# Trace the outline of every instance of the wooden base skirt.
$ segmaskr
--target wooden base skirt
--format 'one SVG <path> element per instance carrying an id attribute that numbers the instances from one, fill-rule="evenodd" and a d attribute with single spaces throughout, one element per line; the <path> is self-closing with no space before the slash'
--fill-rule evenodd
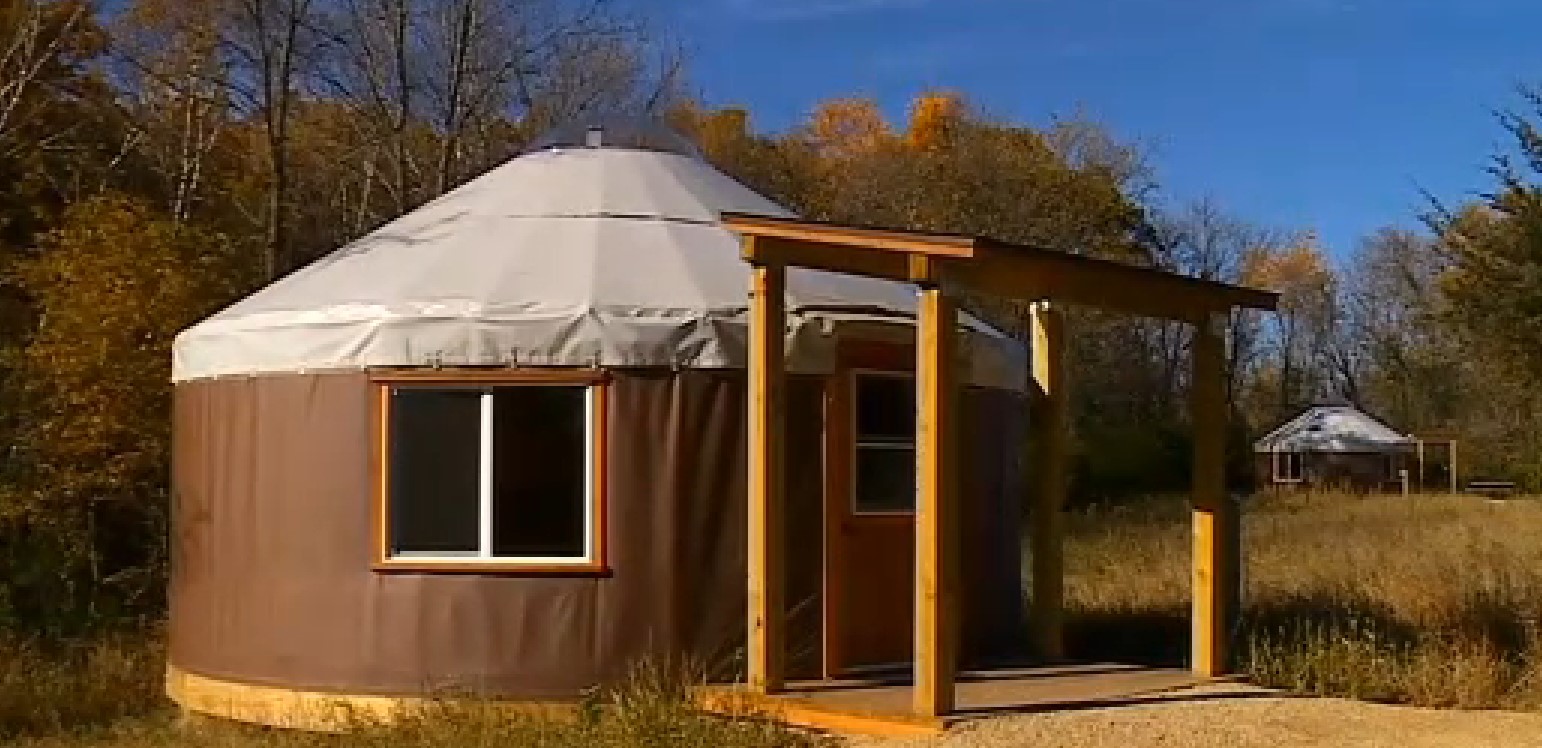
<path id="1" fill-rule="evenodd" d="M 340 732 L 395 723 L 456 706 L 456 700 L 447 698 L 344 694 L 243 683 L 202 676 L 167 665 L 166 691 L 169 698 L 188 713 L 274 727 L 321 732 Z M 556 702 L 505 701 L 501 702 L 476 702 L 475 709 L 491 708 L 526 714 L 571 714 L 574 705 Z"/>

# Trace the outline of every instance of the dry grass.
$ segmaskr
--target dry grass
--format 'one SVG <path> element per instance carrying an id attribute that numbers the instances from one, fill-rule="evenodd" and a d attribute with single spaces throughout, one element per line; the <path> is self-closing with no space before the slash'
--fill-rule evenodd
<path id="1" fill-rule="evenodd" d="M 1468 497 L 1371 497 L 1322 495 L 1261 497 L 1248 505 L 1244 524 L 1247 577 L 1239 663 L 1259 682 L 1303 692 L 1442 707 L 1542 709 L 1542 500 L 1490 502 Z M 1184 659 L 1189 583 L 1189 520 L 1182 500 L 1155 500 L 1135 506 L 1081 512 L 1072 520 L 1068 554 L 1068 597 L 1074 615 L 1072 648 L 1082 653 L 1174 662 Z"/>
<path id="2" fill-rule="evenodd" d="M 1493 503 L 1462 497 L 1394 497 L 1319 496 L 1262 498 L 1249 506 L 1245 523 L 1248 580 L 1240 662 L 1259 682 L 1303 692 L 1444 707 L 1542 709 L 1542 500 Z M 819 741 L 754 719 L 724 720 L 703 715 L 687 706 L 686 680 L 668 668 L 642 668 L 629 682 L 586 700 L 575 719 L 519 717 L 477 706 L 445 707 L 416 721 L 389 728 L 367 726 L 342 736 L 259 729 L 210 720 L 181 721 L 161 696 L 163 659 L 157 635 L 111 635 L 77 645 L 44 645 L 0 636 L 0 743 L 45 747 L 147 748 L 173 745 L 242 748 L 345 748 L 513 746 L 604 748 L 663 746 L 803 748 Z M 1079 512 L 1071 521 L 1067 568 L 1073 654 L 1180 663 L 1186 655 L 1189 575 L 1189 516 L 1181 499 Z"/>
<path id="3" fill-rule="evenodd" d="M 360 723 L 348 734 L 337 735 L 259 728 L 218 720 L 181 718 L 161 694 L 164 663 L 157 635 L 108 636 L 84 645 L 44 647 L 15 641 L 0 641 L 0 743 L 33 748 L 157 748 L 164 745 L 221 748 L 484 748 L 515 746 L 537 748 L 632 748 L 638 746 L 682 746 L 688 748 L 815 748 L 825 741 L 749 716 L 733 721 L 703 714 L 689 705 L 689 688 L 694 682 L 683 668 L 642 665 L 621 685 L 593 693 L 572 714 L 523 715 L 472 700 L 447 701 L 412 720 L 389 726 Z"/>
<path id="4" fill-rule="evenodd" d="M 42 643 L 10 637 L 0 630 L 0 741 L 20 735 L 57 733 L 86 726 L 107 724 L 119 719 L 153 713 L 164 706 L 160 690 L 164 663 L 159 636 L 137 632 L 108 634 L 80 643 Z"/>

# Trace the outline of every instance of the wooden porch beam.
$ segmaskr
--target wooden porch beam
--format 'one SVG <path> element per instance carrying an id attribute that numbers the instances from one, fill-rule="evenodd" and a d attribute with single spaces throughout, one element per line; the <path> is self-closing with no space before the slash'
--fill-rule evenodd
<path id="1" fill-rule="evenodd" d="M 867 228 L 727 213 L 721 217 L 726 227 L 758 242 L 746 242 L 746 260 L 922 283 L 935 283 L 940 272 L 946 271 L 950 280 L 999 297 L 1029 301 L 1050 300 L 1172 320 L 1198 322 L 1210 314 L 1238 307 L 1271 310 L 1277 306 L 1277 294 L 1114 261 L 1027 246 L 1020 246 L 974 236 Z"/>
<path id="2" fill-rule="evenodd" d="M 967 262 L 957 263 L 956 277 L 973 288 L 998 296 L 1028 300 L 1047 300 L 1162 319 L 1197 322 L 1214 312 L 1226 311 L 1235 306 L 1263 309 L 1275 309 L 1276 297 L 1273 293 L 1231 286 L 1124 263 L 1052 251 L 1015 248 L 989 247 Z"/>
<path id="3" fill-rule="evenodd" d="M 1033 477 L 1030 545 L 1032 575 L 1030 625 L 1037 652 L 1050 661 L 1064 659 L 1063 623 L 1064 613 L 1063 512 L 1067 489 L 1069 400 L 1065 371 L 1064 312 L 1044 301 L 1034 305 L 1030 313 L 1033 388 L 1031 392 L 1032 408 L 1029 421 L 1033 434 L 1034 453 L 1029 461 Z"/>
<path id="4" fill-rule="evenodd" d="M 750 294 L 748 477 L 748 682 L 751 689 L 764 695 L 782 690 L 784 679 L 784 568 L 785 534 L 783 405 L 785 376 L 784 355 L 785 268 L 780 265 L 753 266 Z"/>
<path id="5" fill-rule="evenodd" d="M 956 669 L 958 545 L 956 477 L 956 413 L 957 391 L 956 331 L 957 308 L 955 300 L 937 286 L 922 288 L 918 315 L 917 376 L 917 469 L 914 712 L 924 717 L 944 716 L 954 710 Z"/>
<path id="6" fill-rule="evenodd" d="M 890 252 L 962 257 L 972 257 L 982 240 L 966 235 L 894 229 L 886 229 L 771 217 L 740 213 L 724 212 L 721 217 L 725 226 L 744 235 L 793 241 L 818 246 L 845 248 L 859 248 Z"/>
<path id="7" fill-rule="evenodd" d="M 1225 465 L 1226 427 L 1224 316 L 1216 315 L 1194 327 L 1191 381 L 1191 417 L 1193 428 L 1192 510 L 1193 518 L 1192 633 L 1191 668 L 1200 677 L 1216 677 L 1229 672 L 1232 623 L 1237 612 L 1241 546 L 1236 508 L 1226 494 Z"/>
<path id="8" fill-rule="evenodd" d="M 769 264 L 817 269 L 831 272 L 901 281 L 928 281 L 927 277 L 917 277 L 916 270 L 930 266 L 913 262 L 924 257 L 901 253 L 856 247 L 838 246 L 834 247 L 775 237 L 749 237 L 743 244 L 743 258 L 752 263 Z"/>

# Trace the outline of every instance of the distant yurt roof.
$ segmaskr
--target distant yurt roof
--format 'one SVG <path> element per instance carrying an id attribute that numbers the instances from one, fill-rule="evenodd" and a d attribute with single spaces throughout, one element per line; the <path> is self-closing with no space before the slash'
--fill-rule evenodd
<path id="1" fill-rule="evenodd" d="M 1255 452 L 1378 452 L 1411 448 L 1415 439 L 1398 432 L 1370 415 L 1350 405 L 1317 405 L 1308 408 L 1255 442 Z"/>
<path id="2" fill-rule="evenodd" d="M 382 366 L 513 365 L 743 367 L 749 273 L 736 236 L 718 223 L 722 211 L 789 217 L 791 212 L 737 182 L 652 128 L 623 129 L 615 146 L 603 127 L 554 131 L 546 146 L 520 156 L 269 285 L 179 334 L 174 344 L 174 381 L 224 376 Z M 917 304 L 913 285 L 792 268 L 788 276 L 789 368 L 816 372 L 829 366 L 834 322 L 913 318 Z M 968 318 L 969 379 L 975 384 L 1019 388 L 1023 385 L 1022 351 L 1013 341 Z"/>

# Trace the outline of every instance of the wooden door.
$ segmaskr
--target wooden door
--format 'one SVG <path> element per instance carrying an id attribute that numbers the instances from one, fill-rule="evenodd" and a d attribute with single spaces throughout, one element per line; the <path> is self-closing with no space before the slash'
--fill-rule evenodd
<path id="1" fill-rule="evenodd" d="M 913 658 L 915 449 L 915 389 L 907 347 L 858 358 L 836 373 L 827 389 L 825 446 L 826 452 L 826 537 L 825 674 L 829 676 L 885 666 L 907 666 Z"/>

